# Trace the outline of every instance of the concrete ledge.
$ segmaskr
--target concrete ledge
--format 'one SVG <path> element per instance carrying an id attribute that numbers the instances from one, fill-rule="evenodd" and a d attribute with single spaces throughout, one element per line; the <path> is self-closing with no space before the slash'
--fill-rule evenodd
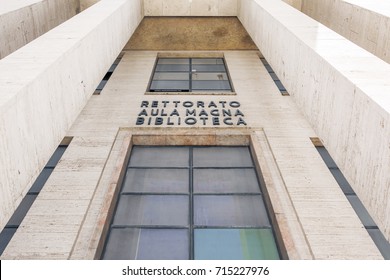
<path id="1" fill-rule="evenodd" d="M 243 0 L 240 5 L 239 18 L 255 42 L 315 130 L 346 177 L 384 234 L 390 241 L 390 176 L 390 96 L 390 65 L 364 50 L 322 25 L 281 1 Z"/>
<path id="2" fill-rule="evenodd" d="M 0 59 L 4 57 L 38 37 L 72 17 L 79 11 L 79 0 L 28 0 L 14 1 L 0 0 Z"/>
<path id="3" fill-rule="evenodd" d="M 100 81 L 138 25 L 142 18 L 142 0 L 102 0 L 97 4 L 0 61 L 0 213 L 0 229 L 3 227 L 27 190 L 43 167 L 82 109 Z"/>
<path id="4" fill-rule="evenodd" d="M 361 0 L 350 0 L 346 1 L 338 0 L 302 0 L 302 12 L 325 25 L 365 49 L 389 63 L 390 63 L 390 1 L 374 0 L 367 1 Z"/>
<path id="5" fill-rule="evenodd" d="M 238 0 L 143 0 L 144 4 L 145 16 L 237 16 L 237 8 Z"/>

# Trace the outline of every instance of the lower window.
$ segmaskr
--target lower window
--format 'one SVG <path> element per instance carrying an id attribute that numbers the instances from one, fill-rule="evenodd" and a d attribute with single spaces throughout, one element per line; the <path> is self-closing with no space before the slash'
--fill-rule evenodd
<path id="1" fill-rule="evenodd" d="M 150 259 L 169 260 L 201 259 L 205 260 L 218 259 L 246 260 L 255 259 L 279 259 L 279 253 L 253 162 L 248 147 L 162 147 L 134 146 L 131 155 L 103 253 L 102 259 L 133 259 L 146 260 Z"/>

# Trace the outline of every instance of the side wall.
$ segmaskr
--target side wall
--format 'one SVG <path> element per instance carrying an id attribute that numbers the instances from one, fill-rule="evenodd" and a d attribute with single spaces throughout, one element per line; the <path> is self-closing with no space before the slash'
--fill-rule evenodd
<path id="1" fill-rule="evenodd" d="M 47 161 L 88 100 L 91 95 L 142 19 L 142 0 L 102 0 L 101 2 L 59 26 L 10 55 L 0 61 L 0 208 L 0 228 L 2 229 L 20 201 Z"/>
<path id="2" fill-rule="evenodd" d="M 390 239 L 390 120 L 390 86 L 388 78 L 390 74 L 390 65 L 386 63 L 281 1 L 251 0 L 242 0 L 239 11 L 239 18 L 255 42 L 313 127 L 348 180 L 389 241 Z"/>
<path id="3" fill-rule="evenodd" d="M 381 0 L 359 1 L 323 0 L 302 0 L 302 12 L 325 25 L 365 49 L 389 63 L 390 63 L 390 2 Z M 373 10 L 375 8 L 380 10 Z"/>
<path id="4" fill-rule="evenodd" d="M 1 59 L 60 24 L 72 17 L 79 11 L 79 0 L 42 0 L 38 1 L 24 0 L 22 1 L 18 1 L 18 6 L 14 3 L 1 3 L 2 7 L 0 9 L 0 59 Z"/>

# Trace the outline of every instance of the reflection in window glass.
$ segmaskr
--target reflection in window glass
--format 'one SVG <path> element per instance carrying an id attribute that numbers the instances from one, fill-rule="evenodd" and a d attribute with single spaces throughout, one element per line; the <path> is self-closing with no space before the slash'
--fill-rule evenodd
<path id="1" fill-rule="evenodd" d="M 207 80 L 209 81 L 193 81 L 192 84 L 192 89 L 195 90 L 229 90 L 230 88 L 230 86 L 229 81 L 213 81 Z"/>
<path id="2" fill-rule="evenodd" d="M 135 169 L 129 169 L 125 178 L 123 186 L 122 192 L 137 193 L 189 193 L 188 185 L 189 179 L 189 174 L 188 169 L 165 169 L 137 168 Z"/>
<path id="3" fill-rule="evenodd" d="M 195 167 L 253 167 L 253 165 L 249 150 L 247 147 L 236 147 L 233 149 L 229 147 L 195 147 L 193 153 L 194 158 L 193 163 Z"/>
<path id="4" fill-rule="evenodd" d="M 246 196 L 240 195 L 198 195 L 194 197 L 194 224 L 197 226 L 225 226 L 248 227 L 270 227 L 270 225 L 263 201 L 261 196 L 257 195 Z"/>
<path id="5" fill-rule="evenodd" d="M 257 178 L 255 172 L 253 168 L 241 169 L 236 168 L 226 169 L 208 169 L 195 169 L 193 173 L 194 181 L 194 193 L 260 193 L 260 189 L 257 182 Z"/>
<path id="6" fill-rule="evenodd" d="M 193 58 L 192 60 L 192 64 L 208 64 L 223 65 L 224 63 L 224 62 L 223 58 Z"/>
<path id="7" fill-rule="evenodd" d="M 274 260 L 279 259 L 279 256 L 277 248 L 273 235 L 272 230 L 268 229 L 195 229 L 194 236 L 195 252 L 194 259 L 201 260 Z"/>
<path id="8" fill-rule="evenodd" d="M 159 80 L 164 80 L 168 81 L 170 80 L 174 81 L 181 80 L 189 80 L 188 73 L 172 72 L 156 72 L 153 77 L 153 79 L 154 81 Z"/>
<path id="9" fill-rule="evenodd" d="M 185 147 L 147 147 L 137 146 L 133 148 L 132 153 L 129 164 L 130 167 L 187 167 L 189 158 L 189 148 Z"/>
<path id="10" fill-rule="evenodd" d="M 157 80 L 152 82 L 150 89 L 156 91 L 189 91 L 189 81 L 165 81 Z"/>
<path id="11" fill-rule="evenodd" d="M 184 229 L 165 229 L 117 228 L 113 228 L 108 239 L 104 257 L 104 259 L 114 259 L 118 260 L 131 259 L 145 260 L 162 259 L 177 260 L 188 259 L 189 255 L 189 244 L 188 230 Z"/>
<path id="12" fill-rule="evenodd" d="M 119 201 L 115 218 L 113 224 L 116 225 L 143 226 L 147 225 L 168 226 L 184 226 L 188 225 L 188 206 L 189 201 L 188 196 L 184 195 L 122 195 Z"/>

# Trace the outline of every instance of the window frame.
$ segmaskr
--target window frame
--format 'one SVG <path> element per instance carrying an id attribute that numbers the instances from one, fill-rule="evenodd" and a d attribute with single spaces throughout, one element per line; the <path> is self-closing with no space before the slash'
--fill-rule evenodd
<path id="1" fill-rule="evenodd" d="M 188 238 L 190 241 L 188 250 L 190 260 L 195 258 L 195 246 L 194 242 L 196 229 L 203 230 L 212 230 L 216 229 L 223 230 L 253 230 L 268 231 L 272 232 L 273 238 L 273 242 L 270 246 L 275 246 L 277 255 L 279 259 L 283 258 L 275 227 L 272 220 L 272 210 L 267 207 L 263 183 L 262 176 L 257 169 L 254 156 L 249 145 L 243 146 L 224 146 L 224 148 L 232 148 L 247 149 L 248 155 L 250 159 L 250 164 L 246 163 L 244 165 L 235 163 L 231 166 L 220 167 L 219 165 L 211 166 L 206 163 L 201 163 L 195 164 L 194 153 L 195 149 L 210 148 L 217 148 L 222 146 L 203 146 L 193 145 L 187 146 L 174 145 L 175 148 L 182 147 L 188 150 L 188 165 L 184 166 L 179 165 L 170 167 L 164 166 L 157 166 L 131 165 L 131 156 L 125 167 L 126 170 L 123 181 L 120 185 L 119 198 L 126 196 L 149 195 L 184 196 L 188 196 L 189 202 L 189 210 L 190 218 L 187 225 L 175 226 L 143 225 L 140 224 L 125 226 L 125 228 L 141 229 L 184 229 L 188 230 Z M 253 225 L 235 224 L 235 222 L 231 225 L 205 225 L 196 223 L 195 206 L 194 206 L 196 198 L 201 199 L 201 197 L 212 198 L 216 196 L 222 199 L 227 196 L 235 198 L 248 197 L 261 200 L 259 207 L 265 212 L 259 216 L 266 216 L 267 222 L 263 225 Z M 188 190 L 184 193 L 183 191 L 176 193 L 169 192 L 164 194 L 158 192 L 154 193 L 134 191 L 123 191 L 125 187 L 124 181 L 126 180 L 128 170 L 136 169 L 160 169 L 164 170 L 175 169 L 186 170 L 189 172 L 188 185 Z M 195 190 L 194 175 L 194 170 L 218 170 L 220 169 L 247 170 L 253 170 L 258 191 L 240 192 L 223 192 L 214 191 L 210 193 Z M 152 146 L 146 145 L 136 145 L 133 147 L 139 147 L 148 149 L 170 147 L 165 145 Z M 110 230 L 123 227 L 123 225 L 115 225 L 113 222 L 115 218 L 115 213 L 113 213 L 113 217 L 110 222 Z M 101 256 L 104 257 L 106 247 L 110 237 L 108 233 Z M 119 203 L 114 208 L 118 208 Z M 265 240 L 256 240 L 262 242 Z"/>
<path id="2" fill-rule="evenodd" d="M 211 53 L 209 54 L 199 54 L 195 55 L 177 54 L 173 55 L 169 54 L 158 54 L 155 60 L 153 68 L 147 87 L 145 94 L 148 95 L 236 95 L 226 60 L 224 56 L 220 54 L 216 53 Z M 200 71 L 196 73 L 218 73 L 226 75 L 226 80 L 229 86 L 229 89 L 200 89 L 198 90 L 193 88 L 193 76 L 194 74 L 192 65 L 194 65 L 193 60 L 196 59 L 221 59 L 224 71 Z M 188 80 L 182 80 L 184 81 L 188 81 L 188 90 L 169 90 L 171 89 L 152 90 L 151 87 L 156 73 L 183 73 L 188 74 Z M 172 71 L 157 71 L 158 63 L 160 59 L 189 59 L 189 67 L 188 71 L 170 72 Z M 201 81 L 220 81 L 218 80 L 198 80 Z"/>

